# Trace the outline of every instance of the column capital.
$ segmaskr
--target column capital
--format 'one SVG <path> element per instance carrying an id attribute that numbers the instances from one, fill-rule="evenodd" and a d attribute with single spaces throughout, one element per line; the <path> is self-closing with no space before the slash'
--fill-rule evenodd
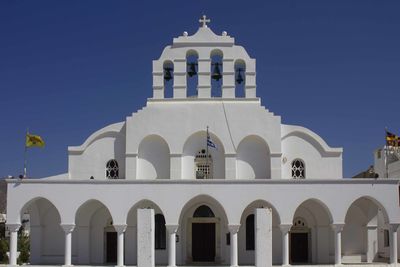
<path id="1" fill-rule="evenodd" d="M 344 223 L 334 223 L 336 224 L 332 224 L 330 225 L 333 231 L 337 232 L 341 232 L 343 229 L 345 225 Z"/>
<path id="2" fill-rule="evenodd" d="M 169 234 L 176 233 L 178 229 L 179 225 L 177 224 L 166 224 L 165 227 L 166 225 L 166 230 L 167 230 Z"/>
<path id="3" fill-rule="evenodd" d="M 75 226 L 75 224 L 60 224 L 60 225 L 63 229 L 66 234 L 70 233 L 74 230 Z"/>
<path id="4" fill-rule="evenodd" d="M 231 224 L 229 225 L 228 226 L 229 231 L 232 235 L 233 234 L 239 233 L 238 232 L 240 228 L 240 224 Z"/>
<path id="5" fill-rule="evenodd" d="M 400 223 L 390 223 L 389 226 L 390 230 L 394 232 L 396 232 L 397 231 L 399 226 L 400 226 Z"/>
<path id="6" fill-rule="evenodd" d="M 282 233 L 285 234 L 289 232 L 292 226 L 292 224 L 280 224 L 279 227 Z"/>
<path id="7" fill-rule="evenodd" d="M 115 223 L 113 226 L 117 233 L 121 233 L 125 232 L 125 231 L 127 227 L 127 225 L 125 224 L 119 224 L 115 225 Z"/>
<path id="8" fill-rule="evenodd" d="M 21 226 L 21 224 L 6 224 L 6 228 L 7 227 L 9 231 L 13 232 L 17 232 Z"/>

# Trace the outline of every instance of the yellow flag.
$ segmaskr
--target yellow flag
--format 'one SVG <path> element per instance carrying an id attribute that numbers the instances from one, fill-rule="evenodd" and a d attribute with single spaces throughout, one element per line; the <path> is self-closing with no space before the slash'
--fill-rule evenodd
<path id="1" fill-rule="evenodd" d="M 44 147 L 45 144 L 41 137 L 37 135 L 27 134 L 26 137 L 26 147 Z"/>

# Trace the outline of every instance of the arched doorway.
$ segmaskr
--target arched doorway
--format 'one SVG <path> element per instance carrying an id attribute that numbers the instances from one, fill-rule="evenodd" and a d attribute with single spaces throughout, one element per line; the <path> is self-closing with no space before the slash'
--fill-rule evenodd
<path id="1" fill-rule="evenodd" d="M 183 208 L 179 220 L 179 241 L 177 244 L 178 257 L 181 256 L 180 264 L 186 265 L 197 264 L 229 264 L 229 246 L 227 233 L 229 233 L 228 227 L 228 220 L 224 209 L 220 203 L 213 198 L 207 195 L 200 195 L 186 202 Z"/>
<path id="2" fill-rule="evenodd" d="M 290 264 L 300 264 L 309 262 L 311 252 L 310 247 L 310 243 L 311 235 L 310 230 L 307 223 L 304 218 L 299 217 L 294 219 L 293 225 L 290 232 Z"/>
<path id="3" fill-rule="evenodd" d="M 289 248 L 290 256 L 289 260 L 291 264 L 326 264 L 331 263 L 331 259 L 330 255 L 334 254 L 333 247 L 333 241 L 332 230 L 330 226 L 332 222 L 332 217 L 328 208 L 324 203 L 317 199 L 308 199 L 298 206 L 294 214 L 293 219 L 292 226 L 290 230 L 289 243 Z"/>
<path id="4" fill-rule="evenodd" d="M 216 231 L 217 221 L 213 212 L 207 205 L 200 205 L 194 212 L 191 224 L 192 258 L 192 262 L 214 262 L 216 254 L 215 252 L 216 244 Z"/>

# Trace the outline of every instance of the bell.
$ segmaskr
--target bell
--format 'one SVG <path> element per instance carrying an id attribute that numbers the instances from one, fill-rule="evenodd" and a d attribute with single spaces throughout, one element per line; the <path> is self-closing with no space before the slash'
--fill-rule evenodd
<path id="1" fill-rule="evenodd" d="M 238 69 L 238 71 L 237 69 L 238 73 L 236 81 L 238 84 L 241 84 L 244 80 L 241 74 L 242 69 Z"/>
<path id="2" fill-rule="evenodd" d="M 170 81 L 172 79 L 172 75 L 171 72 L 173 69 L 169 67 L 165 67 L 167 68 L 164 68 L 164 78 L 166 81 Z"/>
<path id="3" fill-rule="evenodd" d="M 190 76 L 188 77 L 192 77 L 197 74 L 196 69 L 196 63 L 191 62 L 193 63 L 188 63 L 189 69 L 187 73 Z"/>
<path id="4" fill-rule="evenodd" d="M 212 74 L 211 77 L 213 79 L 217 81 L 219 81 L 222 77 L 222 75 L 221 75 L 219 67 L 220 63 L 214 63 L 213 66 L 214 64 L 214 69 Z"/>

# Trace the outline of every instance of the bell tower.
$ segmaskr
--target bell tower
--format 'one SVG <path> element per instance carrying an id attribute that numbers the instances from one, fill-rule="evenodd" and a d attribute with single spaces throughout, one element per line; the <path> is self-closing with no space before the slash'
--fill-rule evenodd
<path id="1" fill-rule="evenodd" d="M 183 32 L 182 36 L 173 39 L 172 45 L 165 47 L 159 59 L 153 61 L 153 99 L 166 99 L 166 82 L 172 82 L 172 99 L 197 98 L 201 98 L 205 99 L 214 97 L 212 93 L 212 80 L 216 81 L 220 83 L 221 91 L 220 97 L 224 99 L 229 99 L 238 98 L 240 94 L 245 98 L 252 99 L 256 98 L 256 78 L 255 59 L 250 58 L 248 54 L 242 46 L 235 45 L 234 38 L 230 37 L 225 30 L 219 35 L 216 34 L 206 25 L 212 21 L 204 15 L 199 20 L 200 26 L 198 30 L 195 34 L 189 36 L 187 32 Z M 188 94 L 188 78 L 197 76 L 197 83 L 195 86 L 195 95 Z M 220 62 L 213 62 L 213 56 L 218 56 L 221 58 Z M 195 54 L 197 62 L 188 59 L 193 57 Z M 244 91 L 239 93 L 238 89 Z"/>

